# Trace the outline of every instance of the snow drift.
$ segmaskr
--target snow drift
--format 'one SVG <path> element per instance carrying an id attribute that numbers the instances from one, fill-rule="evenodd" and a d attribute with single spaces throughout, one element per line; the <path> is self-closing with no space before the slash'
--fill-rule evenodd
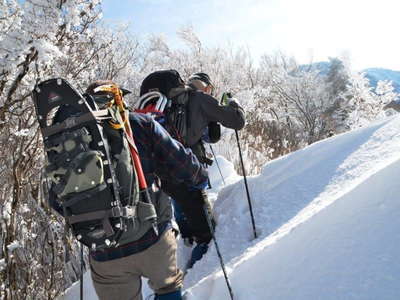
<path id="1" fill-rule="evenodd" d="M 316 143 L 306 148 L 266 164 L 261 174 L 248 179 L 259 238 L 253 241 L 251 224 L 243 182 L 234 172 L 231 164 L 219 156 L 219 162 L 228 185 L 224 187 L 216 166 L 211 169 L 211 178 L 214 183 L 211 193 L 218 224 L 216 235 L 228 272 L 236 299 L 256 300 L 261 299 L 400 299 L 400 261 L 397 251 L 400 245 L 400 219 L 397 215 L 400 211 L 398 175 L 400 171 L 400 117 L 394 117 L 351 132 Z M 230 299 L 214 246 L 212 246 L 206 256 L 189 271 L 185 279 L 185 286 L 188 300 L 210 300 Z M 179 252 L 182 264 L 189 250 L 181 244 Z"/>

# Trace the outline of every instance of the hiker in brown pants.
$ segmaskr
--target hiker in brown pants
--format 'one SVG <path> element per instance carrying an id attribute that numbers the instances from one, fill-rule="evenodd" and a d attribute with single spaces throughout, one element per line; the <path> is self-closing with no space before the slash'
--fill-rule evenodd
<path id="1" fill-rule="evenodd" d="M 171 219 L 173 215 L 170 198 L 159 189 L 159 181 L 165 179 L 184 185 L 192 189 L 201 191 L 207 184 L 207 172 L 200 164 L 195 155 L 172 138 L 165 129 L 150 117 L 139 113 L 130 113 L 129 120 L 146 181 L 150 188 L 150 196 L 157 213 L 157 233 L 150 222 L 142 221 L 137 227 L 132 223 L 122 235 L 119 241 L 119 246 L 100 251 L 90 251 L 90 264 L 93 282 L 98 297 L 102 300 L 142 300 L 141 289 L 141 277 L 148 278 L 150 287 L 155 291 L 157 300 L 182 300 L 181 292 L 182 282 L 182 272 L 177 268 L 176 253 L 177 246 L 175 236 L 175 231 L 172 227 Z M 108 82 L 97 82 L 89 86 L 87 92 L 93 95 L 96 87 L 106 84 Z M 137 215 L 140 220 L 140 208 L 137 208 Z"/>

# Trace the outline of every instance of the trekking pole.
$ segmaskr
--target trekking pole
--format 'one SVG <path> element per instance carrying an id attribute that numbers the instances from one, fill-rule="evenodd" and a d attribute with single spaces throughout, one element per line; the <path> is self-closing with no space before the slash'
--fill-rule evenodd
<path id="1" fill-rule="evenodd" d="M 225 280 L 230 296 L 231 300 L 235 299 L 234 298 L 233 295 L 233 291 L 231 286 L 229 280 L 225 267 L 225 266 L 219 247 L 215 236 L 214 227 L 212 224 L 211 217 L 208 210 L 206 205 L 204 205 L 203 208 L 207 221 L 211 234 L 212 238 L 214 242 L 217 253 L 224 276 Z"/>
<path id="2" fill-rule="evenodd" d="M 223 175 L 221 170 L 217 159 L 216 158 L 215 152 L 214 151 L 211 145 L 209 145 L 210 147 L 210 149 L 216 162 L 217 167 L 219 171 L 221 177 L 224 185 L 226 185 Z"/>
<path id="3" fill-rule="evenodd" d="M 246 172 L 244 166 L 241 148 L 240 145 L 239 137 L 238 132 L 239 131 L 235 130 L 236 137 L 239 153 L 242 169 L 243 172 L 244 182 L 246 190 L 249 207 L 251 218 L 254 236 L 255 240 L 257 237 L 255 222 L 254 217 L 250 195 L 247 181 Z"/>
<path id="4" fill-rule="evenodd" d="M 256 229 L 253 211 L 250 196 L 249 189 L 248 187 L 246 173 L 243 161 L 242 153 L 240 144 L 239 135 L 237 130 L 235 130 L 235 132 L 237 143 L 239 154 L 242 169 L 246 191 L 248 202 L 251 218 L 254 236 L 255 240 L 257 237 Z M 222 97 L 221 102 L 226 102 L 228 98 L 232 98 L 232 97 L 231 93 L 224 93 Z"/>
<path id="5" fill-rule="evenodd" d="M 83 267 L 84 263 L 84 259 L 83 244 L 81 244 L 81 266 L 80 283 L 80 299 L 83 300 L 83 273 L 84 269 Z"/>

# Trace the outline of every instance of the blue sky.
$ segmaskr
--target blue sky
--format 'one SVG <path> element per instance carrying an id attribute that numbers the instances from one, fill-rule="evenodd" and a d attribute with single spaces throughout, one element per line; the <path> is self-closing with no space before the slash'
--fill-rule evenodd
<path id="1" fill-rule="evenodd" d="M 103 0 L 103 13 L 105 22 L 129 22 L 133 32 L 141 36 L 152 34 L 162 34 L 172 43 L 181 46 L 175 33 L 181 26 L 192 25 L 195 31 L 206 46 L 226 45 L 230 42 L 237 46 L 247 46 L 254 57 L 280 50 L 289 55 L 293 55 L 302 63 L 325 60 L 331 56 L 340 56 L 344 54 L 349 55 L 354 69 L 360 69 L 370 67 L 380 67 L 400 70 L 400 43 L 399 38 L 400 0 L 381 0 L 377 1 L 361 0 L 257 0 Z"/>

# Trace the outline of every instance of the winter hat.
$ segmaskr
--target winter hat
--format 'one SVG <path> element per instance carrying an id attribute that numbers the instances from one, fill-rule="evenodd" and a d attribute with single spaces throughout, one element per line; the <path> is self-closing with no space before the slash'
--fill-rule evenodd
<path id="1" fill-rule="evenodd" d="M 201 81 L 207 85 L 209 85 L 213 86 L 213 85 L 208 74 L 201 72 L 197 73 L 195 73 L 190 76 L 188 80 L 191 81 L 197 80 Z"/>

